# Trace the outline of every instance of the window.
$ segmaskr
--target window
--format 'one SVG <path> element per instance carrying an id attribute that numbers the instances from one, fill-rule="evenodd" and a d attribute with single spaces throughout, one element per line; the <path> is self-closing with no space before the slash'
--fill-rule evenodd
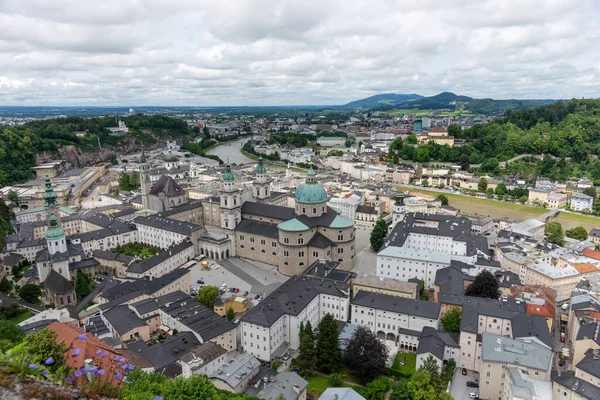
<path id="1" fill-rule="evenodd" d="M 317 208 L 315 207 L 313 207 L 313 214 L 316 214 L 317 212 Z"/>
<path id="2" fill-rule="evenodd" d="M 289 257 L 289 252 L 288 251 L 284 251 L 283 253 L 284 257 Z"/>
<path id="3" fill-rule="evenodd" d="M 242 235 L 240 235 L 240 241 L 243 241 L 244 240 L 244 236 Z"/>
<path id="4" fill-rule="evenodd" d="M 298 257 L 304 257 L 304 251 L 299 251 L 298 253 Z"/>
<path id="5" fill-rule="evenodd" d="M 344 240 L 344 236 L 340 234 L 339 236 L 338 234 L 338 241 L 343 241 Z"/>
<path id="6" fill-rule="evenodd" d="M 265 245 L 266 243 L 267 242 L 263 239 L 261 239 L 261 245 Z"/>
<path id="7" fill-rule="evenodd" d="M 285 237 L 287 238 L 284 238 L 284 242 L 285 244 L 289 244 L 290 241 L 289 238 Z"/>
<path id="8" fill-rule="evenodd" d="M 319 255 L 317 251 L 313 251 L 312 255 L 314 256 L 312 257 L 319 257 Z"/>
<path id="9" fill-rule="evenodd" d="M 277 247 L 276 243 L 274 240 L 272 243 L 272 247 L 275 247 L 273 248 Z"/>
<path id="10" fill-rule="evenodd" d="M 255 239 L 252 237 L 250 237 L 250 242 L 253 243 L 255 242 Z"/>
<path id="11" fill-rule="evenodd" d="M 338 254 L 343 254 L 344 251 L 343 250 L 345 249 L 341 248 L 338 248 Z"/>
<path id="12" fill-rule="evenodd" d="M 304 239 L 302 238 L 298 238 L 298 244 L 303 244 L 304 243 Z"/>

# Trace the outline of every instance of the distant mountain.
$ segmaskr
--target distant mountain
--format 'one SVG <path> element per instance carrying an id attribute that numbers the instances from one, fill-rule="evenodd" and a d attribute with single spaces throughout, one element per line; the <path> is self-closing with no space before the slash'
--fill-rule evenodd
<path id="1" fill-rule="evenodd" d="M 390 93 L 386 94 L 381 94 L 358 100 L 351 102 L 339 107 L 345 109 L 371 109 L 383 106 L 397 106 L 408 101 L 422 99 L 423 96 L 416 94 L 399 94 Z"/>

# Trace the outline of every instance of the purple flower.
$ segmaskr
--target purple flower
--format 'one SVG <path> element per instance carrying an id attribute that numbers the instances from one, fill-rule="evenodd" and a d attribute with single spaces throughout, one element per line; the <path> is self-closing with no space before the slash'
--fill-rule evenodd
<path id="1" fill-rule="evenodd" d="M 83 332 L 82 334 L 78 335 L 78 339 L 82 340 L 86 340 L 86 336 Z"/>
<path id="2" fill-rule="evenodd" d="M 109 355 L 107 351 L 105 351 L 102 356 L 103 357 L 107 357 Z"/>
<path id="3" fill-rule="evenodd" d="M 53 357 L 49 357 L 44 363 L 46 365 L 51 365 L 55 362 L 54 361 Z"/>
<path id="4" fill-rule="evenodd" d="M 73 380 L 74 379 L 70 376 L 66 378 L 66 382 L 69 383 L 71 383 Z"/>
<path id="5" fill-rule="evenodd" d="M 86 368 L 85 367 L 81 367 L 80 371 L 81 373 L 85 373 L 86 372 Z"/>
<path id="6" fill-rule="evenodd" d="M 81 376 L 81 372 L 78 370 L 77 369 L 74 373 L 75 377 L 77 377 Z"/>
<path id="7" fill-rule="evenodd" d="M 116 379 L 119 380 L 121 379 L 122 375 L 120 373 L 116 373 L 115 376 Z"/>
<path id="8" fill-rule="evenodd" d="M 99 355 L 103 352 L 101 350 L 97 350 L 95 354 L 98 355 Z"/>
<path id="9" fill-rule="evenodd" d="M 163 400 L 163 398 L 159 396 L 157 396 L 152 400 Z"/>
<path id="10" fill-rule="evenodd" d="M 88 373 L 89 372 L 93 373 L 97 371 L 99 369 L 95 366 L 92 366 L 92 367 L 88 369 Z"/>
<path id="11" fill-rule="evenodd" d="M 28 366 L 29 369 L 37 369 L 37 365 L 34 363 L 30 364 Z"/>
<path id="12" fill-rule="evenodd" d="M 96 373 L 96 374 L 101 376 L 104 375 L 104 369 L 99 369 Z"/>
<path id="13" fill-rule="evenodd" d="M 125 371 L 128 370 L 128 366 L 129 365 L 125 364 L 123 365 L 122 365 L 121 369 Z"/>
<path id="14" fill-rule="evenodd" d="M 134 369 L 135 368 L 133 364 L 129 364 L 128 367 L 130 371 L 133 371 Z"/>
<path id="15" fill-rule="evenodd" d="M 45 368 L 44 370 L 42 370 L 41 374 L 45 377 L 47 376 L 48 372 Z"/>
<path id="16" fill-rule="evenodd" d="M 81 352 L 82 350 L 80 348 L 76 348 L 74 351 L 74 356 L 78 356 Z"/>

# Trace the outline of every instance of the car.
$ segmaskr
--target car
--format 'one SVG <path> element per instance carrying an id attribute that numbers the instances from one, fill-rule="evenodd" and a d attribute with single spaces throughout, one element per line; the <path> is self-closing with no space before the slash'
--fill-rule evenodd
<path id="1" fill-rule="evenodd" d="M 239 325 L 240 320 L 238 319 L 236 319 L 231 322 L 237 325 L 238 323 Z"/>
<path id="2" fill-rule="evenodd" d="M 234 293 L 237 293 L 241 290 L 239 288 L 235 288 Z"/>
<path id="3" fill-rule="evenodd" d="M 560 340 L 561 343 L 565 343 L 565 337 L 561 337 Z"/>
<path id="4" fill-rule="evenodd" d="M 469 393 L 469 397 L 470 399 L 474 399 L 478 398 L 477 399 L 479 398 L 477 394 L 475 393 Z"/>
<path id="5" fill-rule="evenodd" d="M 259 300 L 260 299 L 260 295 L 257 294 L 254 298 L 255 300 Z"/>
<path id="6" fill-rule="evenodd" d="M 235 290 L 235 288 L 230 288 L 229 291 L 231 293 L 233 293 Z"/>
<path id="7" fill-rule="evenodd" d="M 204 281 L 202 280 L 197 280 L 197 284 L 204 284 Z"/>
<path id="8" fill-rule="evenodd" d="M 564 363 L 566 363 L 564 358 L 560 358 L 562 359 L 559 359 L 558 365 L 562 367 L 566 364 Z"/>
<path id="9" fill-rule="evenodd" d="M 300 372 L 300 368 L 296 367 L 295 367 L 290 370 L 293 372 L 298 373 Z"/>
<path id="10" fill-rule="evenodd" d="M 290 359 L 290 355 L 289 354 L 286 354 L 283 356 L 283 360 L 286 361 Z"/>
<path id="11" fill-rule="evenodd" d="M 477 382 L 471 381 L 467 381 L 466 386 L 469 387 L 475 388 L 479 388 L 479 384 Z"/>
<path id="12" fill-rule="evenodd" d="M 247 291 L 246 290 L 243 294 L 243 296 L 248 296 L 249 292 Z"/>
<path id="13" fill-rule="evenodd" d="M 467 374 L 467 370 L 466 368 L 462 368 L 462 375 L 466 376 Z"/>

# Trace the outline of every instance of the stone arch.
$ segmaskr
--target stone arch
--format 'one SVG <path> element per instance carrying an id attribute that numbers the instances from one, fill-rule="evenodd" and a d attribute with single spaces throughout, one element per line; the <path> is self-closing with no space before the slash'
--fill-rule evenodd
<path id="1" fill-rule="evenodd" d="M 228 257 L 230 256 L 229 253 L 229 249 L 227 249 L 225 253 L 227 258 Z"/>
<path id="2" fill-rule="evenodd" d="M 380 339 L 385 339 L 385 333 L 382 331 L 378 331 L 377 333 L 377 337 Z"/>
<path id="3" fill-rule="evenodd" d="M 392 333 L 387 333 L 386 339 L 391 341 L 395 341 L 395 335 Z"/>
<path id="4" fill-rule="evenodd" d="M 212 250 L 210 252 L 210 258 L 213 259 L 214 259 L 214 254 Z"/>

